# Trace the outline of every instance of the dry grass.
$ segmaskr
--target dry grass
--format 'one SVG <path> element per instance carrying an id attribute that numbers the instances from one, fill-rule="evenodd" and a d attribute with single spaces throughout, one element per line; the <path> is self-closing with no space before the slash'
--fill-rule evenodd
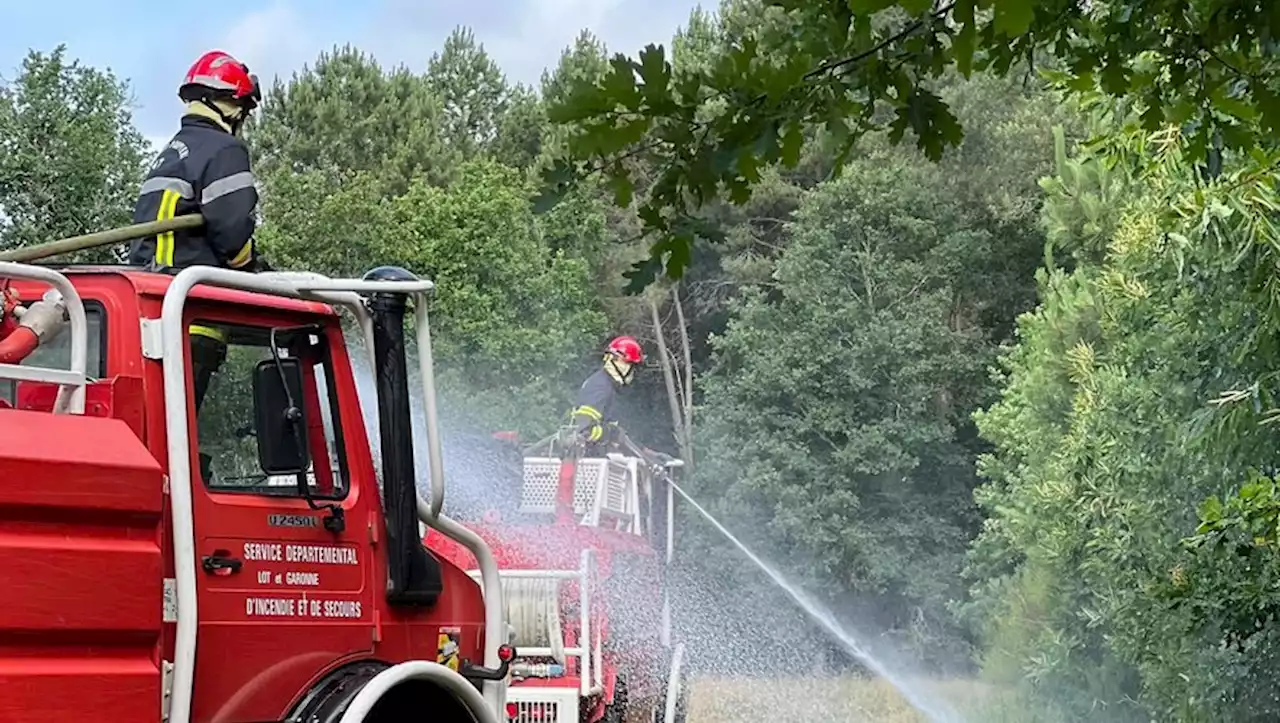
<path id="1" fill-rule="evenodd" d="M 745 679 L 719 679 L 701 678 L 691 682 L 688 723 L 763 723 L 775 721 L 798 721 L 854 723 L 929 723 L 927 718 L 915 711 L 893 687 L 883 680 L 841 678 Z M 922 681 L 917 688 L 930 699 L 940 701 L 963 720 L 979 723 L 1026 723 L 1030 718 L 1015 714 L 1011 701 L 997 689 L 977 681 L 956 680 L 952 681 Z"/>

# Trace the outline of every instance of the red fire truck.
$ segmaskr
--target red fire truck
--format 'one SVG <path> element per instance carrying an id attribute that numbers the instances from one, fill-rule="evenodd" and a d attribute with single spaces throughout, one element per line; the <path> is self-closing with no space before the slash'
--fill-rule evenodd
<path id="1" fill-rule="evenodd" d="M 505 718 L 505 691 L 511 657 L 497 564 L 485 540 L 441 513 L 444 492 L 427 310 L 433 286 L 401 269 L 383 267 L 355 280 L 282 272 L 257 275 L 198 266 L 171 276 L 118 267 L 52 267 L 0 262 L 0 286 L 16 292 L 26 306 L 42 298 L 66 308 L 66 326 L 16 364 L 0 364 L 0 706 L 4 723 L 68 723 L 75 721 L 202 723 L 396 723 L 413 720 L 494 723 Z M 406 366 L 404 321 L 411 305 L 420 355 L 432 488 L 428 500 L 417 494 Z M 339 314 L 349 315 L 376 369 L 380 468 L 375 468 Z M 423 548 L 419 522 L 473 555 L 483 588 L 465 570 Z M 192 390 L 212 363 L 219 367 L 197 408 Z M 220 344 L 197 346 L 195 337 L 213 338 Z"/>
<path id="2" fill-rule="evenodd" d="M 669 480 L 682 461 L 636 446 L 623 433 L 612 451 L 597 450 L 587 457 L 570 429 L 521 451 L 521 478 L 506 480 L 501 489 L 487 489 L 492 504 L 464 522 L 492 547 L 500 569 L 506 617 L 517 652 L 505 708 L 513 723 L 623 723 L 684 723 L 686 694 L 682 678 L 683 647 L 672 635 L 666 570 L 673 553 L 674 495 Z M 432 530 L 427 544 L 479 578 L 482 572 L 469 551 Z"/>

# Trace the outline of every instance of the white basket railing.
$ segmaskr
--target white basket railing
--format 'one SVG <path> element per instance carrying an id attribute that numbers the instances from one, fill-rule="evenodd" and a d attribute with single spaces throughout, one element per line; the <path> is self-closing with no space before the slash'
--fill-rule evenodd
<path id="1" fill-rule="evenodd" d="M 84 413 L 88 337 L 86 312 L 81 298 L 69 279 L 59 272 L 46 268 L 11 262 L 0 262 L 0 278 L 14 280 L 29 280 L 48 284 L 60 297 L 65 306 L 69 321 L 70 351 L 69 369 L 59 369 L 9 364 L 0 364 L 0 379 L 53 383 L 60 385 L 54 408 L 55 413 L 80 414 Z"/>
<path id="2" fill-rule="evenodd" d="M 574 488 L 574 512 L 582 525 L 600 527 L 606 518 L 610 527 L 634 534 L 641 534 L 639 510 L 639 459 L 611 454 L 609 458 L 583 458 L 576 461 Z M 521 513 L 555 513 L 562 459 L 547 457 L 528 457 L 524 461 L 520 509 Z"/>

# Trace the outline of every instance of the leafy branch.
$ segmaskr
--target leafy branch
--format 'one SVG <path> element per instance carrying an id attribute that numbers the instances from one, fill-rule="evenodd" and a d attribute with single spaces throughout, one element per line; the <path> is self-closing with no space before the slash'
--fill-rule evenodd
<path id="1" fill-rule="evenodd" d="M 681 277 L 696 239 L 718 240 L 699 213 L 714 202 L 746 203 L 767 166 L 795 167 L 808 144 L 828 144 L 835 149 L 833 174 L 838 174 L 865 133 L 884 130 L 893 143 L 901 143 L 911 131 L 921 152 L 934 161 L 963 140 L 963 130 L 946 103 L 929 88 L 931 80 L 952 69 L 966 76 L 977 70 L 1002 75 L 1048 51 L 1068 92 L 1101 92 L 1105 97 L 1140 100 L 1148 110 L 1143 119 L 1150 131 L 1166 123 L 1182 124 L 1197 141 L 1192 153 L 1202 157 L 1219 142 L 1236 153 L 1276 141 L 1268 133 L 1280 129 L 1280 76 L 1275 54 L 1263 48 L 1267 18 L 1258 4 L 1237 0 L 1209 0 L 1207 7 L 1190 13 L 1172 0 L 1152 0 L 1087 7 L 1074 0 L 956 0 L 936 5 L 928 0 L 765 0 L 766 22 L 734 39 L 708 60 L 675 75 L 661 45 L 647 45 L 634 60 L 617 54 L 603 79 L 580 81 L 566 98 L 548 109 L 550 120 L 573 128 L 569 150 L 546 170 L 540 208 L 547 208 L 585 176 L 606 174 L 618 206 L 631 207 L 637 186 L 648 182 L 637 210 L 644 237 L 653 238 L 649 256 L 627 273 L 633 293 L 654 282 L 661 272 L 674 279 Z M 1178 56 L 1192 46 L 1215 59 L 1213 68 Z"/>

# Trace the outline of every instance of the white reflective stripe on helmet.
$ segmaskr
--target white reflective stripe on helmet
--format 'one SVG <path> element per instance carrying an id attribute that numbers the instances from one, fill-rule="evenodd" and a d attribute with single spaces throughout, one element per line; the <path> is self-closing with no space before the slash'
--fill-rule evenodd
<path id="1" fill-rule="evenodd" d="M 236 86 L 213 76 L 203 75 L 197 75 L 192 77 L 184 84 L 191 85 L 200 85 L 220 90 L 234 91 Z"/>

